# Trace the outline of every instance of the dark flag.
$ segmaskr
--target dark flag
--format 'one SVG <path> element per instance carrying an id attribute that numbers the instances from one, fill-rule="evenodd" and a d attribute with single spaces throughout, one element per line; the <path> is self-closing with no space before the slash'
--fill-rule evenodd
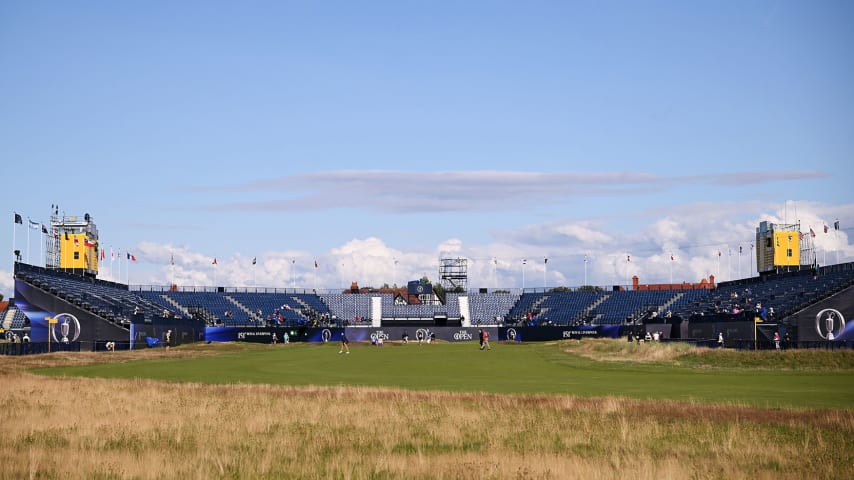
<path id="1" fill-rule="evenodd" d="M 16 213 L 14 213 L 14 223 L 17 224 L 23 224 L 22 217 L 20 214 Z"/>

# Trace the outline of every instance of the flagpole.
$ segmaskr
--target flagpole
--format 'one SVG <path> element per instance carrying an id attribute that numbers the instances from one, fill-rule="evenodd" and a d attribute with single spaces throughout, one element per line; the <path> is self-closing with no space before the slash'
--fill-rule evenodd
<path id="1" fill-rule="evenodd" d="M 28 216 L 27 235 L 27 253 L 26 258 L 27 264 L 30 264 L 30 240 L 31 220 Z"/>
<path id="2" fill-rule="evenodd" d="M 522 290 L 524 294 L 525 284 L 525 274 L 526 260 L 523 260 L 522 279 Z"/>
<path id="3" fill-rule="evenodd" d="M 547 288 L 547 264 L 548 258 L 544 258 L 544 267 L 543 282 L 544 292 Z"/>
<path id="4" fill-rule="evenodd" d="M 493 257 L 493 288 L 496 289 L 498 288 L 497 283 L 497 258 Z"/>
<path id="5" fill-rule="evenodd" d="M 839 224 L 838 217 L 835 221 L 834 226 L 835 245 L 836 263 L 838 266 L 839 262 L 839 255 L 838 236 Z"/>
<path id="6" fill-rule="evenodd" d="M 12 255 L 12 269 L 14 273 L 14 266 L 17 259 L 15 254 L 16 246 L 16 241 L 17 221 L 17 213 L 13 211 L 13 239 L 12 246 L 13 244 Z"/>
<path id="7" fill-rule="evenodd" d="M 751 243 L 751 251 L 750 270 L 751 268 L 749 277 L 753 278 L 752 277 L 753 274 L 756 269 L 754 266 L 755 257 L 754 254 L 754 245 L 755 244 Z"/>
<path id="8" fill-rule="evenodd" d="M 670 285 L 672 289 L 673 281 L 673 275 L 672 270 L 674 259 L 673 255 L 671 252 L 670 264 L 669 262 L 670 268 Z"/>
<path id="9" fill-rule="evenodd" d="M 630 254 L 627 253 L 626 258 L 626 281 L 625 286 L 626 284 L 625 290 L 628 291 L 629 289 L 629 277 L 630 273 L 629 272 L 630 258 Z"/>
<path id="10" fill-rule="evenodd" d="M 585 253 L 584 260 L 584 285 L 587 286 L 588 284 L 587 271 L 588 257 Z"/>
<path id="11" fill-rule="evenodd" d="M 742 247 L 743 246 L 739 245 L 738 262 L 737 261 L 738 269 L 738 278 L 741 279 L 742 277 L 740 268 L 741 263 Z"/>
<path id="12" fill-rule="evenodd" d="M 732 280 L 731 273 L 731 256 L 732 251 L 730 247 L 728 250 L 728 280 Z"/>
<path id="13" fill-rule="evenodd" d="M 717 257 L 716 276 L 716 281 L 719 282 L 721 281 L 719 279 L 720 275 L 720 261 L 721 253 L 719 249 Z"/>
<path id="14" fill-rule="evenodd" d="M 44 261 L 44 245 L 43 247 L 44 241 L 44 234 L 40 227 L 40 256 L 41 266 L 43 267 L 45 266 Z"/>

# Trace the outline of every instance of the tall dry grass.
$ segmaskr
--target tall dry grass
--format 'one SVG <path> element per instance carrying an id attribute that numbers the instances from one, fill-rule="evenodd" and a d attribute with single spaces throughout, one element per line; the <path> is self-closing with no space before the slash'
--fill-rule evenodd
<path id="1" fill-rule="evenodd" d="M 0 403 L 5 411 L 0 428 L 0 478 L 190 478 L 592 478 L 851 478 L 854 473 L 854 411 L 777 410 L 614 399 L 580 399 L 568 396 L 515 396 L 413 392 L 368 388 L 299 388 L 257 385 L 211 385 L 77 378 L 44 378 L 15 370 L 1 376 Z"/>
<path id="2" fill-rule="evenodd" d="M 662 342 L 630 343 L 622 339 L 584 339 L 584 341 L 561 342 L 565 351 L 594 361 L 641 362 L 662 362 L 674 365 L 734 368 L 815 371 L 838 371 L 854 369 L 854 350 L 823 350 L 795 349 L 776 351 L 772 350 L 756 351 L 697 347 L 683 342 Z"/>

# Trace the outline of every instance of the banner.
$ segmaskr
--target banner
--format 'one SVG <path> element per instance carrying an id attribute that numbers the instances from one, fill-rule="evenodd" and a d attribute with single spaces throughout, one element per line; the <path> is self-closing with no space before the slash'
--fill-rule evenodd
<path id="1" fill-rule="evenodd" d="M 798 327 L 797 340 L 801 342 L 813 342 L 826 341 L 830 338 L 829 333 L 833 332 L 833 340 L 852 340 L 854 336 L 854 331 L 846 328 L 847 324 L 852 323 L 851 319 L 854 315 L 854 285 L 795 314 L 790 318 L 795 321 Z"/>

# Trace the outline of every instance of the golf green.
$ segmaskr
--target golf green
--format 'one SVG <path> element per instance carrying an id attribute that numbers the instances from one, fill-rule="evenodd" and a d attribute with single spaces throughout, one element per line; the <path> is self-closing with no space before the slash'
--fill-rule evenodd
<path id="1" fill-rule="evenodd" d="M 480 351 L 476 343 L 388 345 L 380 348 L 361 345 L 353 346 L 350 354 L 339 354 L 337 345 L 298 344 L 255 347 L 244 351 L 192 358 L 145 360 L 36 370 L 39 374 L 112 378 L 145 378 L 177 382 L 376 386 L 407 389 L 512 394 L 568 394 L 587 397 L 617 396 L 635 398 L 751 405 L 765 407 L 854 408 L 854 371 L 803 371 L 715 367 L 677 366 L 670 362 L 645 363 L 593 361 L 568 352 L 559 342 L 527 344 L 493 344 L 491 351 Z"/>

